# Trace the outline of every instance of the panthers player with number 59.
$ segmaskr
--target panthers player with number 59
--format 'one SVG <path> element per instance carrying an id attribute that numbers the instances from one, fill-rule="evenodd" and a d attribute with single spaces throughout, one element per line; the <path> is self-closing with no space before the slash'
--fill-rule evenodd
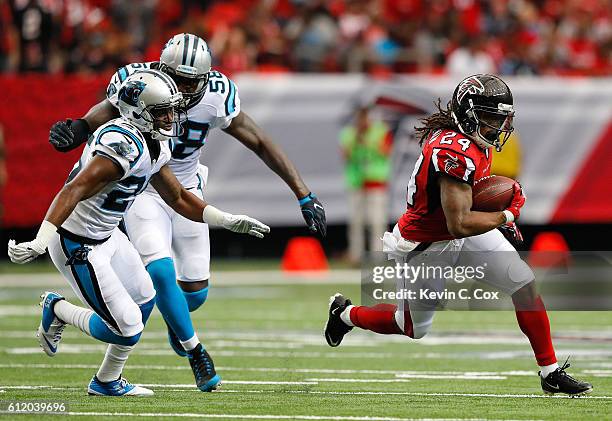
<path id="1" fill-rule="evenodd" d="M 325 213 L 322 205 L 306 186 L 292 163 L 284 154 L 240 107 L 240 101 L 235 84 L 222 73 L 211 70 L 211 56 L 206 41 L 192 34 L 178 34 L 171 38 L 163 48 L 159 62 L 136 63 L 120 68 L 113 76 L 107 90 L 107 99 L 96 105 L 81 119 L 57 122 L 51 129 L 50 141 L 58 151 L 71 150 L 87 140 L 89 132 L 116 115 L 117 92 L 127 76 L 143 69 L 158 69 L 173 78 L 186 99 L 187 121 L 183 123 L 182 134 L 171 142 L 172 158 L 168 164 L 184 187 L 201 197 L 206 183 L 207 168 L 199 165 L 200 156 L 210 130 L 220 128 L 252 150 L 275 172 L 285 181 L 299 200 L 302 213 L 310 230 L 324 237 L 326 233 Z M 208 294 L 210 249 L 208 226 L 193 223 L 170 209 L 153 189 L 147 189 L 144 194 L 138 197 L 126 218 L 127 231 L 153 280 L 157 295 L 157 304 L 168 325 L 169 341 L 176 353 L 182 356 L 199 343 L 189 315 L 205 303 Z"/>
<path id="2" fill-rule="evenodd" d="M 89 309 L 70 304 L 59 294 L 50 291 L 42 295 L 42 319 L 38 331 L 40 344 L 48 355 L 54 356 L 66 324 L 73 325 L 92 337 L 110 344 L 100 369 L 89 385 L 88 394 L 113 396 L 132 395 L 151 395 L 152 391 L 129 383 L 120 376 L 129 353 L 140 337 L 154 304 L 155 292 L 151 279 L 144 267 L 138 253 L 118 225 L 138 195 L 142 194 L 149 182 L 169 208 L 196 223 L 205 223 L 262 238 L 270 229 L 258 221 L 243 215 L 231 215 L 213 207 L 182 186 L 169 167 L 170 153 L 166 134 L 172 133 L 179 123 L 177 110 L 184 100 L 174 81 L 165 74 L 155 70 L 146 70 L 129 76 L 118 92 L 117 101 L 121 116 L 101 126 L 95 132 L 69 176 L 66 184 L 53 201 L 35 239 L 31 242 L 16 244 L 12 239 L 9 243 L 9 256 L 13 262 L 23 264 L 31 261 L 48 249 L 53 263 L 70 284 L 74 292 Z M 199 345 L 189 355 L 198 386 L 203 389 L 214 388 L 220 380 L 206 351 Z"/>

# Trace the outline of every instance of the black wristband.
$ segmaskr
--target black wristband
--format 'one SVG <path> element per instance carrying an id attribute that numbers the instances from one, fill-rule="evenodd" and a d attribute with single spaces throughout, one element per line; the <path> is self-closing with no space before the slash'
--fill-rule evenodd
<path id="1" fill-rule="evenodd" d="M 74 135 L 74 141 L 73 146 L 76 146 L 86 142 L 88 139 L 90 133 L 90 129 L 89 125 L 86 120 L 82 119 L 74 120 L 70 126 L 70 128 Z"/>

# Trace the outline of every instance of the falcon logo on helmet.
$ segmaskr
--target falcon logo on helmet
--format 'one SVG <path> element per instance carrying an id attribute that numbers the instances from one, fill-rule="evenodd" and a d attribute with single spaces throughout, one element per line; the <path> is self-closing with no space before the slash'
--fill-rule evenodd
<path id="1" fill-rule="evenodd" d="M 461 103 L 464 97 L 468 94 L 482 94 L 485 90 L 485 88 L 479 79 L 475 76 L 472 76 L 465 79 L 458 85 L 456 97 L 458 102 Z"/>
<path id="2" fill-rule="evenodd" d="M 488 74 L 476 74 L 468 77 L 458 84 L 453 94 L 451 102 L 451 114 L 460 131 L 474 141 L 479 147 L 484 148 L 494 147 L 500 151 L 514 129 L 513 124 L 514 113 L 512 93 L 506 83 L 497 76 Z"/>

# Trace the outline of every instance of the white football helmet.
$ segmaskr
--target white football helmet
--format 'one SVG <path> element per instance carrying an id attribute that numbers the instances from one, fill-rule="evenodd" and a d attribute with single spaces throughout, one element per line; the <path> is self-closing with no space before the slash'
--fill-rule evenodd
<path id="1" fill-rule="evenodd" d="M 186 33 L 182 33 L 173 36 L 166 44 L 163 49 L 160 58 L 160 70 L 170 75 L 181 88 L 187 106 L 195 104 L 204 94 L 208 83 L 209 73 L 211 69 L 212 58 L 206 42 L 201 38 L 195 35 Z"/>
<path id="2" fill-rule="evenodd" d="M 123 82 L 118 94 L 118 105 L 121 116 L 127 119 L 140 130 L 155 135 L 179 135 L 179 110 L 184 104 L 183 97 L 176 84 L 169 76 L 157 70 L 145 69 L 131 75 Z M 171 129 L 159 128 L 160 124 L 169 123 L 173 125 Z M 172 121 L 164 121 L 162 117 L 166 117 L 172 115 Z"/>

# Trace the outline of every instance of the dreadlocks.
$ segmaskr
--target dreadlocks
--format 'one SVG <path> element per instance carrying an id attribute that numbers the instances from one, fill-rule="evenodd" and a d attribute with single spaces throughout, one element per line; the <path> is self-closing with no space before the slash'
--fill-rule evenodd
<path id="1" fill-rule="evenodd" d="M 450 106 L 451 105 L 450 101 L 446 104 L 446 109 L 441 109 L 441 100 L 439 97 L 437 103 L 434 103 L 438 111 L 430 116 L 420 119 L 422 126 L 420 127 L 414 127 L 416 134 L 419 139 L 419 144 L 422 145 L 426 138 L 434 131 L 444 129 L 449 129 L 459 131 L 459 129 L 452 116 Z"/>

